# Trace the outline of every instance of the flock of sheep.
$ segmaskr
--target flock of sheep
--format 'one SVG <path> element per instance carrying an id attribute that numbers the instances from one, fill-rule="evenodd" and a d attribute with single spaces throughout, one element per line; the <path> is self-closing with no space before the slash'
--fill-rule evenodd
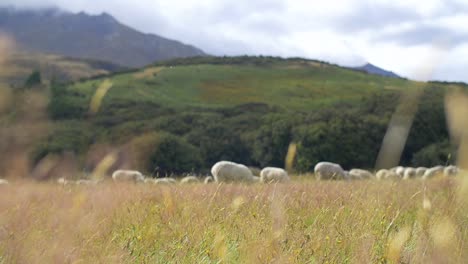
<path id="1" fill-rule="evenodd" d="M 421 167 L 417 168 L 405 167 L 400 166 L 390 169 L 383 169 L 379 170 L 374 173 L 370 171 L 361 169 L 352 169 L 346 172 L 339 164 L 328 162 L 319 162 L 314 169 L 314 174 L 317 180 L 363 180 L 367 179 L 388 180 L 411 179 L 416 178 L 427 180 L 436 176 L 441 175 L 448 177 L 457 175 L 461 170 L 455 166 L 438 166 L 430 168 Z M 227 161 L 219 161 L 211 169 L 212 176 L 205 177 L 203 181 L 206 184 L 213 182 L 224 183 L 255 183 L 259 182 L 266 183 L 274 183 L 289 182 L 290 178 L 287 172 L 283 168 L 267 167 L 258 172 L 259 176 L 254 175 L 253 170 L 245 165 Z M 176 180 L 172 178 L 161 178 L 157 179 L 151 178 L 146 178 L 142 173 L 132 170 L 117 170 L 112 175 L 113 182 L 128 182 L 158 184 L 177 184 Z M 56 181 L 63 185 L 75 184 L 76 185 L 93 185 L 101 182 L 94 180 L 82 180 L 72 181 L 61 178 Z M 184 184 L 197 183 L 201 182 L 200 178 L 195 176 L 188 176 L 180 179 L 180 184 Z M 0 178 L 0 185 L 7 185 L 8 181 Z"/>
<path id="2" fill-rule="evenodd" d="M 320 162 L 315 166 L 314 171 L 316 178 L 320 180 L 329 180 L 333 179 L 340 180 L 359 180 L 366 179 L 389 180 L 397 180 L 401 179 L 405 180 L 417 178 L 424 180 L 428 180 L 437 176 L 444 176 L 446 177 L 455 176 L 460 173 L 460 169 L 457 167 L 452 165 L 448 166 L 436 166 L 431 168 L 421 167 L 416 168 L 399 166 L 389 169 L 382 169 L 373 173 L 369 171 L 360 169 L 353 169 L 346 171 L 338 164 L 327 162 Z"/>

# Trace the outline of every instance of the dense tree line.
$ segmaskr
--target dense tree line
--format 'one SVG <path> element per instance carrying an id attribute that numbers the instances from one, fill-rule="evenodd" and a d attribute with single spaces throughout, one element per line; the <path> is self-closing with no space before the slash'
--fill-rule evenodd
<path id="1" fill-rule="evenodd" d="M 79 155 L 85 153 L 86 147 L 95 142 L 133 146 L 132 154 L 138 161 L 134 163 L 137 169 L 151 173 L 158 172 L 158 175 L 188 172 L 207 172 L 212 164 L 220 160 L 230 160 L 254 166 L 284 166 L 284 161 L 289 144 L 293 142 L 297 143 L 298 151 L 295 160 L 295 169 L 299 172 L 311 171 L 317 162 L 327 160 L 342 164 L 346 168 L 358 167 L 373 168 L 390 119 L 398 104 L 400 96 L 398 92 L 386 91 L 364 98 L 360 104 L 338 103 L 332 106 L 309 112 L 294 111 L 258 103 L 215 109 L 192 109 L 178 110 L 150 103 L 132 102 L 110 102 L 103 111 L 94 116 L 88 116 L 84 101 L 88 100 L 57 85 L 51 88 L 52 97 L 49 106 L 50 117 L 59 123 L 64 121 L 68 124 L 57 130 L 37 147 L 34 153 L 35 160 L 49 152 L 59 153 L 65 151 L 72 151 Z M 419 101 L 419 107 L 400 164 L 418 166 L 429 166 L 453 161 L 456 150 L 450 145 L 446 125 L 443 102 L 444 91 L 436 86 L 425 89 Z M 85 129 L 88 133 L 82 134 Z"/>

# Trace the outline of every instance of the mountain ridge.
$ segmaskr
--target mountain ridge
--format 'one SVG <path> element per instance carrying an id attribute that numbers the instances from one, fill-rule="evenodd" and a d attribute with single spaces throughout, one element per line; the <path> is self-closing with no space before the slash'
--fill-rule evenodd
<path id="1" fill-rule="evenodd" d="M 368 62 L 364 64 L 364 65 L 356 67 L 352 67 L 350 68 L 359 71 L 365 72 L 369 74 L 379 75 L 387 77 L 398 78 L 403 78 L 391 71 L 386 70 L 374 65 L 369 62 Z"/>
<path id="2" fill-rule="evenodd" d="M 179 41 L 173 40 L 154 34 L 148 34 L 140 32 L 122 23 L 108 13 L 102 13 L 98 15 L 90 15 L 84 12 L 74 13 L 54 8 L 36 9 L 19 9 L 8 7 L 0 7 L 0 30 L 15 39 L 16 43 L 25 51 L 32 52 L 52 53 L 64 56 L 88 59 L 96 59 L 130 67 L 141 67 L 157 61 L 195 56 L 206 55 L 203 51 L 191 45 L 185 44 Z"/>

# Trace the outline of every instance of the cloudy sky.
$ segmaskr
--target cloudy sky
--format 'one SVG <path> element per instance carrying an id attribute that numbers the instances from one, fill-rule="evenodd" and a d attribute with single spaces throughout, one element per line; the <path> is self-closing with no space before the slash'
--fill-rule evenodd
<path id="1" fill-rule="evenodd" d="M 283 56 L 297 56 L 325 60 L 330 62 L 349 66 L 362 64 L 367 61 L 411 79 L 432 79 L 468 82 L 468 0 L 326 0 L 195 0 L 93 0 L 0 0 L 4 4 L 22 7 L 33 7 L 56 6 L 73 12 L 84 11 L 93 14 L 104 12 L 110 13 L 123 23 L 147 33 L 154 33 L 194 45 L 211 54 L 226 55 L 257 54 Z"/>

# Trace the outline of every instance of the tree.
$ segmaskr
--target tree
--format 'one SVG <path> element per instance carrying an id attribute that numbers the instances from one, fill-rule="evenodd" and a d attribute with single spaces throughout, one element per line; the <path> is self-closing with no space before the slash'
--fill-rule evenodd
<path id="1" fill-rule="evenodd" d="M 25 83 L 25 88 L 31 88 L 40 86 L 42 83 L 41 75 L 39 71 L 36 70 L 32 72 L 26 80 Z"/>

